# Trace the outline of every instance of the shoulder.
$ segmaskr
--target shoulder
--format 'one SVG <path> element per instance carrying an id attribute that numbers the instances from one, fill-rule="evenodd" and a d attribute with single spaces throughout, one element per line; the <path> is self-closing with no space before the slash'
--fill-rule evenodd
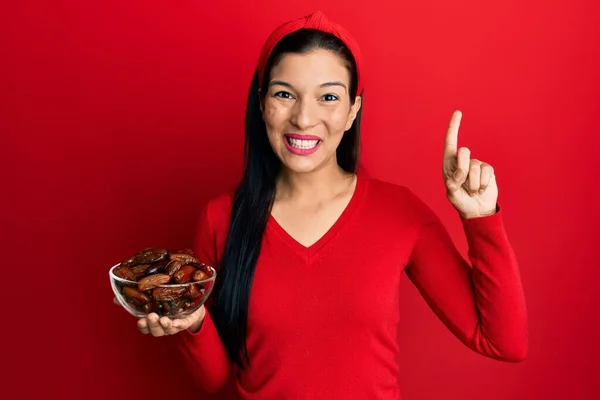
<path id="1" fill-rule="evenodd" d="M 435 219 L 436 217 L 434 212 L 418 194 L 406 185 L 394 183 L 380 179 L 369 177 L 365 178 L 367 189 L 366 201 L 368 208 L 380 210 L 390 217 L 397 217 L 404 221 L 410 221 L 413 223 L 421 223 L 425 220 Z"/>
<path id="2" fill-rule="evenodd" d="M 405 203 L 412 203 L 416 201 L 420 201 L 419 197 L 408 187 L 404 185 L 394 183 L 380 179 L 371 177 L 365 177 L 366 185 L 368 188 L 368 192 L 370 199 L 383 205 L 389 202 L 394 204 L 398 204 L 398 202 Z"/>
<path id="3" fill-rule="evenodd" d="M 230 213 L 235 193 L 232 189 L 232 191 L 224 192 L 214 196 L 210 198 L 206 203 L 206 210 L 209 215 L 217 217 L 225 213 Z"/>
<path id="4" fill-rule="evenodd" d="M 220 256 L 226 240 L 229 222 L 229 218 L 233 196 L 233 193 L 225 193 L 212 197 L 207 200 L 203 201 L 199 211 L 196 228 L 194 249 L 197 255 L 206 262 L 216 267 L 219 264 Z"/>
<path id="5" fill-rule="evenodd" d="M 211 197 L 205 202 L 200 213 L 200 225 L 205 225 L 210 230 L 214 232 L 222 232 L 228 229 L 232 206 L 235 194 L 234 190 L 220 193 Z"/>

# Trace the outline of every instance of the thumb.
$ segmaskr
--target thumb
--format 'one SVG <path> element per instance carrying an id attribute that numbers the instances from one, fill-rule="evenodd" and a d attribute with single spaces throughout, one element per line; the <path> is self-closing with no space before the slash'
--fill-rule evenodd
<path id="1" fill-rule="evenodd" d="M 173 321 L 173 327 L 183 330 L 187 329 L 195 323 L 201 319 L 203 319 L 204 313 L 204 304 L 198 310 L 186 317 L 181 319 L 177 319 Z"/>

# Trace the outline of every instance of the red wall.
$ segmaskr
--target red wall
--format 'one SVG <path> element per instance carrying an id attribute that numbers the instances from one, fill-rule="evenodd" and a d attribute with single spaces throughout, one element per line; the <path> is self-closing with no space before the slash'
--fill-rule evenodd
<path id="1" fill-rule="evenodd" d="M 6 275 L 2 322 L 5 390 L 22 392 L 4 398 L 123 399 L 201 398 L 172 354 L 172 339 L 143 336 L 136 330 L 134 318 L 112 304 L 108 273 L 109 266 L 145 246 L 190 246 L 200 203 L 235 183 L 241 169 L 245 98 L 260 46 L 273 27 L 284 20 L 319 9 L 351 30 L 360 42 L 367 62 L 364 110 L 364 160 L 374 176 L 409 186 L 440 213 L 462 251 L 467 250 L 457 216 L 445 198 L 440 173 L 445 128 L 454 108 L 464 112 L 459 142 L 496 168 L 507 229 L 520 261 L 530 317 L 530 354 L 522 364 L 503 364 L 475 355 L 455 340 L 433 315 L 408 281 L 404 280 L 401 345 L 403 354 L 401 379 L 405 399 L 589 399 L 600 392 L 593 369 L 600 355 L 598 303 L 592 294 L 600 277 L 598 255 L 600 214 L 597 164 L 600 145 L 600 7 L 596 1 L 404 1 L 397 5 L 366 1 L 298 1 L 291 4 L 268 0 L 259 8 L 256 2 L 165 1 L 39 2 L 20 0 L 3 6 L 0 12 L 0 158 L 3 270 Z"/>

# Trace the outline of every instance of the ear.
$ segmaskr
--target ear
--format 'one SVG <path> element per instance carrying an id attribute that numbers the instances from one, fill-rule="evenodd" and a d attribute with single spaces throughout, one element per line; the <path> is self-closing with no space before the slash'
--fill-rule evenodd
<path id="1" fill-rule="evenodd" d="M 362 101 L 362 97 L 358 95 L 355 99 L 355 101 L 350 110 L 347 122 L 345 129 L 345 131 L 349 130 L 353 123 L 361 107 Z"/>

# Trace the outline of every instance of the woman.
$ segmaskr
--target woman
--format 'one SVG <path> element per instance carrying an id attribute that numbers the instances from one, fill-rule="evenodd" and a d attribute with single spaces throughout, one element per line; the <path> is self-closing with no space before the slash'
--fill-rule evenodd
<path id="1" fill-rule="evenodd" d="M 468 148 L 456 148 L 461 112 L 453 113 L 445 140 L 443 175 L 449 201 L 458 210 L 468 242 L 470 264 L 461 257 L 435 213 L 407 188 L 365 177 L 358 169 L 360 119 L 363 89 L 362 62 L 358 46 L 348 33 L 319 12 L 281 25 L 266 41 L 250 91 L 246 117 L 246 172 L 235 193 L 225 194 L 210 201 L 202 213 L 196 245 L 198 256 L 219 269 L 216 287 L 207 305 L 183 320 L 160 319 L 154 314 L 137 322 L 141 332 L 157 336 L 177 334 L 187 364 L 204 391 L 217 392 L 233 374 L 239 394 L 246 399 L 399 399 L 396 332 L 399 318 L 399 281 L 404 271 L 439 318 L 466 346 L 485 356 L 504 361 L 521 361 L 527 352 L 526 310 L 517 264 L 503 227 L 494 172 L 491 165 L 471 158 Z"/>

